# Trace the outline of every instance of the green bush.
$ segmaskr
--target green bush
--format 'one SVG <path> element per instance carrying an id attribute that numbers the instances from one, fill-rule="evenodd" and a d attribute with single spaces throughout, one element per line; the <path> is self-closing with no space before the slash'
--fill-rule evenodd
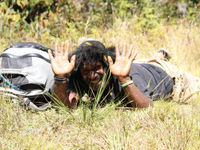
<path id="1" fill-rule="evenodd" d="M 191 20 L 191 23 L 198 23 L 199 13 L 198 2 L 194 0 L 193 1 L 185 0 L 136 0 L 80 0 L 71 0 L 67 1 L 63 0 L 7 0 L 4 1 L 0 1 L 0 37 L 6 36 L 8 39 L 12 33 L 12 36 L 22 36 L 26 33 L 32 31 L 34 36 L 34 32 L 38 30 L 43 33 L 48 32 L 51 36 L 56 37 L 63 36 L 62 34 L 65 33 L 64 37 L 68 37 L 72 35 L 76 37 L 86 34 L 90 34 L 94 29 L 99 28 L 108 28 L 112 26 L 117 17 L 122 20 L 126 20 L 137 16 L 137 21 L 136 26 L 140 32 L 147 32 L 149 30 L 157 28 L 160 23 L 178 23 L 177 19 L 187 19 Z M 13 35 L 14 31 L 19 31 L 22 33 L 17 33 L 17 35 Z"/>

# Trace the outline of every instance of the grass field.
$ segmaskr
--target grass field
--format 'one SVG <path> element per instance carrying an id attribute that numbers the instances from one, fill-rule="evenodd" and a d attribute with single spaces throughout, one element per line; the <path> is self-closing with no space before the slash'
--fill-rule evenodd
<path id="1" fill-rule="evenodd" d="M 144 150 L 149 149 L 169 150 L 167 149 L 187 150 L 200 149 L 200 97 L 188 104 L 179 103 L 177 102 L 160 100 L 154 102 L 154 106 L 147 109 L 133 110 L 128 110 L 121 108 L 115 109 L 115 106 L 109 105 L 103 108 L 99 108 L 94 112 L 87 107 L 81 106 L 77 109 L 69 111 L 62 107 L 55 108 L 42 112 L 26 111 L 17 105 L 12 103 L 10 99 L 2 97 L 0 101 L 0 149 L 61 149 L 103 149 L 124 150 L 139 149 Z M 164 47 L 168 49 L 172 52 L 172 58 L 171 63 L 175 64 L 183 71 L 189 72 L 196 76 L 200 76 L 200 28 L 191 24 L 182 24 L 170 26 L 161 25 L 147 34 L 142 34 L 137 31 L 133 20 L 126 22 L 116 20 L 112 28 L 108 29 L 102 29 L 96 30 L 88 34 L 82 35 L 85 37 L 92 37 L 100 40 L 108 46 L 112 45 L 119 41 L 128 45 L 132 44 L 138 52 L 138 58 L 144 58 L 151 57 L 160 47 Z M 12 33 L 9 33 L 8 38 L 1 39 L 0 46 L 1 51 L 16 41 L 35 41 L 53 48 L 53 45 L 56 39 L 47 32 L 43 31 L 39 32 L 34 29 L 22 37 L 12 38 Z M 79 41 L 72 38 L 72 47 L 75 48 Z M 58 41 L 67 40 L 64 38 L 59 38 Z"/>
<path id="2" fill-rule="evenodd" d="M 0 122 L 0 132 L 1 134 L 0 141 L 2 149 L 116 149 L 163 149 L 200 149 L 200 117 L 199 119 L 200 112 L 199 107 L 200 107 L 199 103 L 187 105 L 185 104 L 179 104 L 171 102 L 157 101 L 154 103 L 154 107 L 142 110 L 125 110 L 121 109 L 113 110 L 113 106 L 108 106 L 104 108 L 98 109 L 93 117 L 91 117 L 91 110 L 80 107 L 77 109 L 70 112 L 54 109 L 43 112 L 39 112 L 25 111 L 21 108 L 7 100 L 2 100 L 0 103 L 1 108 L 0 111 L 1 115 Z"/>

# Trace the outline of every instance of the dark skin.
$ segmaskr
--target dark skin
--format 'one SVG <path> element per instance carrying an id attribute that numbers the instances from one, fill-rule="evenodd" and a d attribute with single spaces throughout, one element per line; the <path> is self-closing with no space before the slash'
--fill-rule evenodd
<path id="1" fill-rule="evenodd" d="M 136 54 L 134 53 L 132 48 L 128 48 L 128 51 L 126 46 L 123 46 L 121 55 L 119 49 L 119 45 L 116 45 L 115 51 L 116 53 L 116 59 L 114 64 L 112 59 L 109 55 L 108 57 L 109 67 L 112 74 L 113 75 L 118 78 L 121 84 L 127 83 L 127 82 L 131 81 L 129 74 L 131 67 L 132 62 L 135 60 Z M 76 56 L 72 56 L 71 60 L 69 62 L 68 59 L 68 53 L 70 48 L 69 44 L 62 43 L 59 47 L 56 43 L 55 48 L 55 57 L 52 56 L 51 51 L 49 51 L 49 55 L 51 59 L 52 68 L 56 76 L 62 77 L 66 76 L 74 69 Z M 92 85 L 93 90 L 97 90 L 101 82 L 101 80 L 100 76 L 104 74 L 105 70 L 102 63 L 100 62 L 90 64 L 86 62 L 80 66 L 80 68 L 81 74 L 85 83 L 89 85 Z M 145 96 L 133 83 L 123 88 L 133 108 L 134 107 L 143 108 L 148 107 L 152 105 L 152 100 Z M 54 90 L 54 91 L 56 95 L 64 104 L 70 108 L 75 108 L 79 100 L 78 94 L 67 89 L 66 82 L 62 82 L 64 83 L 55 83 Z"/>
<path id="2" fill-rule="evenodd" d="M 80 66 L 80 72 L 84 81 L 88 86 L 89 84 L 91 88 L 95 91 L 97 91 L 99 86 L 100 86 L 101 82 L 101 80 L 105 71 L 105 68 L 104 68 L 102 63 L 100 62 L 90 64 L 92 63 L 89 63 L 86 62 L 84 63 Z"/>

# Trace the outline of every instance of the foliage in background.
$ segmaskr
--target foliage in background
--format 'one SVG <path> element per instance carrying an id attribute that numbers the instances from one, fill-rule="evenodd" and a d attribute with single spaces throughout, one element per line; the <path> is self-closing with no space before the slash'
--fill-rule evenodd
<path id="1" fill-rule="evenodd" d="M 161 23 L 177 23 L 177 19 L 190 19 L 194 23 L 198 22 L 200 13 L 199 12 L 200 3 L 196 0 L 127 0 L 71 0 L 67 1 L 63 0 L 7 0 L 3 1 L 0 1 L 0 37 L 3 37 L 5 34 L 9 39 L 10 32 L 17 33 L 14 31 L 20 31 L 20 35 L 15 36 L 22 36 L 31 30 L 39 30 L 44 33 L 48 34 L 54 37 L 61 37 L 63 36 L 62 32 L 66 33 L 68 38 L 72 35 L 74 39 L 84 34 L 91 33 L 93 29 L 101 27 L 102 28 L 108 28 L 112 26 L 114 22 L 115 18 L 126 20 L 137 16 L 137 20 L 136 25 L 139 31 L 143 33 L 155 28 Z M 36 35 L 32 34 L 37 37 L 41 35 Z"/>
<path id="2" fill-rule="evenodd" d="M 190 72 L 195 75 L 200 75 L 200 70 L 195 68 L 200 68 L 200 27 L 199 25 L 200 17 L 198 0 L 109 0 L 37 0 L 0 0 L 0 50 L 2 51 L 13 43 L 19 41 L 28 41 L 41 43 L 52 48 L 56 40 L 60 42 L 67 39 L 71 41 L 73 50 L 84 39 L 90 37 L 100 40 L 107 46 L 111 46 L 119 42 L 134 46 L 134 50 L 138 51 L 137 58 L 151 57 L 161 46 L 169 49 L 172 53 L 171 63 L 178 65 L 181 70 Z M 8 98 L 0 97 L 0 149 L 108 149 L 200 149 L 200 118 L 199 103 L 200 97 L 188 104 L 181 104 L 173 102 L 160 101 L 154 102 L 154 107 L 152 108 L 137 110 L 116 110 L 116 105 L 108 105 L 103 108 L 95 107 L 91 109 L 85 105 L 81 105 L 78 109 L 71 111 L 61 104 L 54 109 L 48 110 L 44 112 L 38 112 L 26 111 L 15 104 Z"/>

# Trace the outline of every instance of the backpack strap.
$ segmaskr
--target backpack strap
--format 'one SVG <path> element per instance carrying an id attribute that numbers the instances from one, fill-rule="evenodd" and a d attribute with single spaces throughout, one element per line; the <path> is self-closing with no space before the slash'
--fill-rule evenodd
<path id="1" fill-rule="evenodd" d="M 0 93 L 3 93 L 4 96 L 8 96 L 8 97 L 12 98 L 13 103 L 14 102 L 18 102 L 16 101 L 20 100 L 20 106 L 25 107 L 28 109 L 39 111 L 43 111 L 47 109 L 52 107 L 51 104 L 51 102 L 44 103 L 43 105 L 39 106 L 35 105 L 28 97 L 23 96 L 21 96 L 25 94 L 21 91 L 17 91 L 14 89 L 0 87 Z"/>
<path id="2" fill-rule="evenodd" d="M 3 76 L 0 72 L 0 78 L 4 81 L 7 86 L 11 87 L 16 90 L 19 90 L 19 88 L 12 84 L 4 77 Z"/>
<path id="3" fill-rule="evenodd" d="M 38 107 L 39 106 L 37 106 L 32 102 L 31 101 L 29 98 L 25 97 L 26 98 L 22 98 L 22 102 L 19 104 L 24 107 L 24 106 L 28 108 L 29 109 L 35 110 L 38 111 L 43 111 L 49 108 L 51 108 L 51 102 L 46 103 Z"/>
<path id="4" fill-rule="evenodd" d="M 47 50 L 51 48 L 48 48 L 40 44 L 32 42 L 18 42 L 14 44 L 9 48 L 33 48 L 38 49 L 43 51 L 47 51 L 45 52 L 49 51 Z"/>
<path id="5" fill-rule="evenodd" d="M 29 57 L 37 57 L 42 59 L 48 62 L 49 64 L 50 62 L 50 60 L 39 54 L 35 53 L 31 53 L 20 56 L 16 56 L 12 54 L 2 53 L 0 56 L 2 57 L 15 58 L 21 59 Z"/>

